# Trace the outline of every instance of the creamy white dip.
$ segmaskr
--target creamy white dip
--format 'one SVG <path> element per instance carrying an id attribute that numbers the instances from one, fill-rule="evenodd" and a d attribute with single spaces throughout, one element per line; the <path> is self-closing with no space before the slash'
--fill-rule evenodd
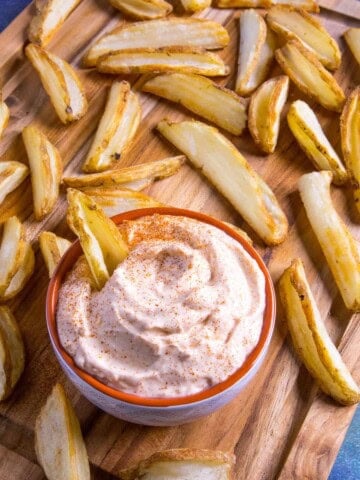
<path id="1" fill-rule="evenodd" d="M 223 381 L 238 369 L 258 342 L 261 332 L 265 307 L 265 278 L 257 264 L 237 241 L 215 227 L 189 218 L 163 215 L 155 215 L 124 223 L 120 228 L 130 247 L 130 254 L 117 268 L 102 290 L 98 292 L 92 289 L 84 261 L 79 261 L 67 277 L 60 290 L 57 312 L 57 326 L 61 343 L 78 366 L 107 384 L 120 390 L 142 396 L 155 397 L 171 397 L 189 395 L 203 390 Z"/>

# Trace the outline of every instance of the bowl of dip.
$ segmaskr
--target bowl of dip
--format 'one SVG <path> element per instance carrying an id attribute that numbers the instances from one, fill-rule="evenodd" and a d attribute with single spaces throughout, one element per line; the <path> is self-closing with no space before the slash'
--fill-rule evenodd
<path id="1" fill-rule="evenodd" d="M 170 426 L 189 422 L 211 413 L 228 403 L 240 393 L 255 375 L 264 359 L 271 339 L 275 320 L 275 295 L 270 275 L 257 251 L 234 229 L 218 220 L 201 213 L 169 207 L 158 207 L 129 211 L 113 217 L 129 247 L 130 254 L 116 269 L 100 292 L 93 288 L 89 271 L 79 241 L 74 242 L 62 258 L 49 284 L 46 302 L 46 320 L 51 343 L 58 361 L 68 377 L 86 398 L 111 415 L 134 423 L 158 426 Z"/>

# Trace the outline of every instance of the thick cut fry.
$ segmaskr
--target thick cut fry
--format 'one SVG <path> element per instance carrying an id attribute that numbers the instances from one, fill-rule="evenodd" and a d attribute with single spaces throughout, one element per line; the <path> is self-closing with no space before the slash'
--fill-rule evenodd
<path id="1" fill-rule="evenodd" d="M 23 371 L 25 359 L 24 346 L 22 338 L 16 320 L 8 307 L 4 306 L 0 306 L 0 400 L 3 400 L 10 395 L 17 383 Z"/>
<path id="2" fill-rule="evenodd" d="M 67 221 L 71 229 L 79 238 L 82 247 L 95 281 L 98 288 L 101 289 L 112 274 L 115 269 L 124 259 L 128 254 L 128 247 L 114 223 L 110 220 L 92 198 L 77 190 L 69 189 L 67 195 L 69 205 L 67 217 Z"/>
<path id="3" fill-rule="evenodd" d="M 249 110 L 249 118 L 248 122 L 249 130 L 256 144 L 266 153 L 274 153 L 277 142 L 280 125 L 280 119 L 281 113 L 286 101 L 288 93 L 289 80 L 287 76 L 279 76 L 271 79 L 262 84 L 252 96 L 250 101 Z"/>
<path id="4" fill-rule="evenodd" d="M 2 99 L 1 94 L 0 95 L 0 139 L 8 124 L 10 116 L 10 112 L 9 109 L 6 104 Z"/>
<path id="5" fill-rule="evenodd" d="M 344 33 L 344 37 L 348 46 L 360 66 L 360 28 L 350 28 Z"/>
<path id="6" fill-rule="evenodd" d="M 24 257 L 26 244 L 25 239 L 25 230 L 16 216 L 11 217 L 4 223 L 2 239 L 0 249 L 0 296 L 4 294 L 6 290 L 9 286 L 12 279 L 20 267 Z"/>
<path id="7" fill-rule="evenodd" d="M 74 10 L 81 0 L 41 0 L 43 1 L 36 0 L 35 4 L 36 6 L 36 13 L 30 22 L 29 31 L 29 41 L 43 46 L 48 43 L 53 36 L 73 10 Z"/>
<path id="8" fill-rule="evenodd" d="M 285 238 L 288 227 L 288 222 L 272 191 L 265 182 L 261 179 L 231 142 L 218 132 L 218 130 L 201 122 L 193 121 L 186 121 L 178 123 L 172 123 L 165 120 L 158 124 L 157 128 L 164 137 L 186 154 L 189 159 L 213 184 L 230 202 L 264 241 L 271 246 L 281 243 Z"/>
<path id="9" fill-rule="evenodd" d="M 0 163 L 0 204 L 4 201 L 5 197 L 19 186 L 25 179 L 29 175 L 29 170 L 27 166 L 19 162 L 13 161 L 4 161 Z"/>
<path id="10" fill-rule="evenodd" d="M 326 393 L 342 404 L 349 405 L 360 402 L 360 390 L 343 361 L 337 349 L 329 336 L 321 318 L 318 308 L 307 281 L 303 265 L 299 258 L 292 262 L 291 266 L 284 271 L 279 283 L 280 298 L 284 307 L 288 326 L 295 349 L 308 370 L 317 381 L 321 389 Z"/>
<path id="11" fill-rule="evenodd" d="M 341 60 L 341 53 L 336 42 L 318 20 L 304 10 L 291 7 L 280 6 L 271 8 L 266 17 L 266 20 L 271 29 L 275 31 L 282 38 L 287 40 L 296 39 L 302 43 L 310 50 L 314 53 L 322 64 L 329 69 L 334 70 L 339 67 Z"/>
<path id="12" fill-rule="evenodd" d="M 208 76 L 226 76 L 229 72 L 229 67 L 225 65 L 220 57 L 201 48 L 181 47 L 168 47 L 156 49 L 152 48 L 141 49 L 143 50 L 135 49 L 118 51 L 100 58 L 97 64 L 97 68 L 100 72 L 118 74 L 162 73 L 171 72 L 193 73 Z"/>
<path id="13" fill-rule="evenodd" d="M 235 458 L 233 454 L 216 451 L 197 449 L 173 449 L 155 453 L 145 460 L 140 462 L 136 468 L 120 472 L 120 478 L 124 480 L 136 480 L 141 478 L 143 480 L 179 480 L 189 479 L 198 480 L 202 479 L 211 480 L 230 480 L 232 477 L 232 472 L 235 462 Z"/>
<path id="14" fill-rule="evenodd" d="M 299 182 L 299 190 L 308 218 L 322 249 L 345 304 L 348 309 L 356 311 L 360 311 L 360 256 L 357 242 L 352 236 L 350 232 L 335 210 L 332 203 L 330 195 L 330 186 L 332 174 L 324 171 L 311 173 L 302 176 Z"/>
<path id="15" fill-rule="evenodd" d="M 144 179 L 148 182 L 151 179 L 161 179 L 173 175 L 178 171 L 185 161 L 185 158 L 182 154 L 181 156 L 171 157 L 156 161 L 119 169 L 111 170 L 105 172 L 74 177 L 67 177 L 63 178 L 63 183 L 68 187 L 80 188 L 89 187 L 93 187 L 121 185 L 125 188 L 130 188 L 128 183 Z"/>
<path id="16" fill-rule="evenodd" d="M 156 19 L 159 18 L 164 17 L 171 13 L 173 9 L 172 5 L 164 0 L 109 0 L 112 6 L 120 11 L 124 14 L 129 16 L 135 19 L 144 20 Z"/>
<path id="17" fill-rule="evenodd" d="M 340 120 L 341 143 L 344 160 L 350 175 L 354 189 L 354 196 L 357 208 L 360 212 L 360 87 L 356 87 L 350 95 L 344 107 Z"/>
<path id="18" fill-rule="evenodd" d="M 319 6 L 315 0 L 217 0 L 216 5 L 220 8 L 269 8 L 274 5 L 282 5 L 293 6 L 297 8 L 301 8 L 307 11 L 319 13 Z"/>
<path id="19" fill-rule="evenodd" d="M 309 106 L 301 100 L 297 100 L 290 105 L 287 117 L 288 124 L 300 147 L 318 170 L 327 170 L 332 172 L 334 184 L 342 184 L 346 182 L 348 178 L 347 172 L 339 157 L 329 142 L 322 129 L 320 124 L 317 119 L 315 114 Z"/>
<path id="20" fill-rule="evenodd" d="M 12 298 L 16 296 L 24 287 L 33 273 L 35 265 L 35 258 L 33 250 L 30 243 L 26 243 L 24 253 L 20 266 L 12 278 L 9 285 L 5 291 L 4 294 L 0 295 L 0 300 L 7 301 Z"/>
<path id="21" fill-rule="evenodd" d="M 275 52 L 276 59 L 281 67 L 299 89 L 326 108 L 330 110 L 341 111 L 345 100 L 345 96 L 343 91 L 334 78 L 323 66 L 314 54 L 300 43 L 298 40 L 291 40 Z"/>
<path id="22" fill-rule="evenodd" d="M 29 44 L 25 49 L 25 53 L 31 63 L 39 75 L 44 88 L 49 96 L 52 104 L 61 121 L 65 124 L 79 119 L 87 112 L 87 103 L 83 87 L 73 67 L 63 60 L 51 53 L 34 44 Z"/>
<path id="23" fill-rule="evenodd" d="M 131 91 L 130 86 L 126 81 L 121 82 L 114 82 L 110 89 L 104 113 L 99 123 L 98 128 L 86 160 L 82 168 L 84 172 L 93 172 L 102 171 L 108 169 L 114 161 L 119 160 L 123 152 L 130 144 L 138 128 L 141 118 L 141 109 L 138 97 L 135 93 Z"/>
<path id="24" fill-rule="evenodd" d="M 56 235 L 52 232 L 44 231 L 39 236 L 39 241 L 40 249 L 44 259 L 46 266 L 48 270 L 49 276 L 51 278 L 59 262 L 66 251 L 70 246 L 71 242 L 66 239 Z"/>
<path id="25" fill-rule="evenodd" d="M 186 13 L 187 12 L 193 13 L 195 12 L 199 12 L 211 6 L 211 0 L 181 0 L 181 3 Z"/>
<path id="26" fill-rule="evenodd" d="M 90 472 L 88 459 L 85 444 L 82 435 L 79 422 L 73 409 L 69 401 L 66 396 L 63 388 L 60 384 L 56 384 L 39 414 L 36 420 L 35 427 L 35 448 L 37 457 L 43 469 L 48 480 L 90 480 Z"/>
<path id="27" fill-rule="evenodd" d="M 204 48 L 210 50 L 222 48 L 229 44 L 229 36 L 227 31 L 223 26 L 216 22 L 208 20 L 195 18 L 172 18 L 170 19 L 165 19 L 124 24 L 118 27 L 95 42 L 87 53 L 83 60 L 84 66 L 95 66 L 100 57 L 115 51 L 134 49 L 155 48 L 183 46 Z"/>
<path id="28" fill-rule="evenodd" d="M 178 73 L 160 75 L 155 77 L 146 82 L 142 88 L 144 92 L 149 92 L 175 102 L 179 103 L 191 111 L 201 116 L 233 134 L 237 136 L 241 134 L 246 125 L 246 108 L 242 99 L 233 92 L 218 85 L 207 78 L 197 75 L 190 75 Z"/>
<path id="29" fill-rule="evenodd" d="M 61 181 L 62 171 L 62 161 L 59 153 L 57 149 L 37 127 L 29 125 L 23 129 L 22 136 L 28 157 L 30 166 L 35 220 L 41 220 L 51 212 L 59 196 L 59 186 Z"/>

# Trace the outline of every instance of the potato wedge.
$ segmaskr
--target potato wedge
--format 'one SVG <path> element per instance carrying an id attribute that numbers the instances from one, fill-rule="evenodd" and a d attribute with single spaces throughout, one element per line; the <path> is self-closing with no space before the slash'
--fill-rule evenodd
<path id="1" fill-rule="evenodd" d="M 226 29 L 220 24 L 216 22 L 204 19 L 196 18 L 172 18 L 168 19 L 164 19 L 124 24 L 108 33 L 95 42 L 87 53 L 83 60 L 84 65 L 89 67 L 95 66 L 100 57 L 115 51 L 134 49 L 174 47 L 181 45 L 191 47 L 200 47 L 210 50 L 224 48 L 229 42 L 229 35 Z"/>
<path id="2" fill-rule="evenodd" d="M 129 182 L 132 182 L 145 179 L 146 183 L 151 179 L 161 179 L 173 175 L 178 171 L 185 161 L 185 157 L 181 155 L 179 156 L 171 157 L 160 160 L 118 169 L 110 170 L 105 172 L 73 177 L 63 177 L 63 183 L 68 187 L 72 187 L 76 188 L 108 186 L 120 185 L 124 185 L 124 188 L 129 188 Z"/>
<path id="3" fill-rule="evenodd" d="M 35 219 L 39 221 L 51 212 L 58 198 L 63 167 L 61 158 L 58 150 L 36 126 L 29 125 L 22 130 L 22 137 L 28 157 L 31 174 L 34 210 Z"/>
<path id="4" fill-rule="evenodd" d="M 341 295 L 347 308 L 354 311 L 360 311 L 360 255 L 357 243 L 346 226 L 337 213 L 332 203 L 330 193 L 330 185 L 332 176 L 331 172 L 323 171 L 306 174 L 301 177 L 299 183 L 299 190 L 309 221 L 322 249 Z"/>
<path id="5" fill-rule="evenodd" d="M 36 12 L 30 23 L 29 30 L 29 41 L 43 46 L 47 44 L 69 15 L 74 10 L 81 0 L 46 0 L 41 1 L 37 0 L 35 3 L 36 8 Z"/>
<path id="6" fill-rule="evenodd" d="M 151 186 L 154 182 L 155 178 L 151 177 L 147 177 L 145 178 L 139 179 L 127 182 L 120 184 L 122 189 L 123 188 L 129 189 L 135 191 L 140 191 L 146 188 Z M 81 189 L 83 188 L 79 187 L 77 188 Z"/>
<path id="7" fill-rule="evenodd" d="M 109 0 L 110 4 L 124 14 L 132 18 L 140 20 L 149 20 L 164 17 L 171 13 L 173 9 L 172 5 L 164 0 Z"/>
<path id="8" fill-rule="evenodd" d="M 68 188 L 67 195 L 69 205 L 67 217 L 67 222 L 74 233 L 78 236 L 85 255 L 98 289 L 102 288 L 120 262 L 124 260 L 128 254 L 128 247 L 114 223 L 108 219 L 103 211 L 92 198 L 77 190 Z"/>
<path id="9" fill-rule="evenodd" d="M 337 349 L 328 334 L 309 286 L 301 259 L 295 259 L 284 272 L 279 283 L 280 298 L 285 310 L 286 318 L 293 344 L 301 360 L 324 392 L 340 403 L 346 405 L 350 405 L 360 402 L 360 390 L 343 361 Z"/>
<path id="10" fill-rule="evenodd" d="M 4 101 L 2 101 L 2 98 L 0 93 L 0 139 L 8 124 L 10 116 L 10 112 L 8 107 Z"/>
<path id="11" fill-rule="evenodd" d="M 181 0 L 181 3 L 186 13 L 187 12 L 192 13 L 199 12 L 211 6 L 211 0 Z"/>
<path id="12" fill-rule="evenodd" d="M 157 126 L 159 132 L 185 154 L 190 160 L 230 202 L 262 239 L 267 245 L 275 245 L 281 243 L 285 238 L 288 228 L 288 222 L 272 191 L 265 182 L 261 179 L 231 142 L 221 135 L 217 129 L 197 121 L 188 121 L 173 123 L 163 119 Z"/>
<path id="13" fill-rule="evenodd" d="M 317 19 L 302 9 L 298 9 L 293 7 L 279 6 L 270 9 L 266 16 L 266 21 L 270 28 L 284 40 L 298 39 L 305 47 L 312 51 L 323 65 L 327 68 L 333 70 L 337 69 L 340 65 L 341 59 L 341 53 L 337 43 Z"/>
<path id="14" fill-rule="evenodd" d="M 56 384 L 50 394 L 36 419 L 35 428 L 35 449 L 38 460 L 43 469 L 48 480 L 90 480 L 90 471 L 88 458 L 84 441 L 82 435 L 79 422 L 61 384 Z"/>
<path id="15" fill-rule="evenodd" d="M 360 65 L 360 28 L 350 28 L 344 33 L 344 37 L 348 46 L 359 65 Z"/>
<path id="16" fill-rule="evenodd" d="M 60 260 L 66 251 L 70 246 L 71 242 L 66 239 L 56 235 L 53 232 L 45 231 L 39 235 L 39 244 L 41 252 L 48 270 L 49 276 L 51 278 Z"/>
<path id="17" fill-rule="evenodd" d="M 138 97 L 131 89 L 128 82 L 123 81 L 113 83 L 110 89 L 104 112 L 100 120 L 99 125 L 89 152 L 82 169 L 85 172 L 96 172 L 108 169 L 115 161 L 119 160 L 123 152 L 130 144 L 138 128 L 141 118 L 141 109 Z"/>
<path id="18" fill-rule="evenodd" d="M 105 55 L 98 60 L 97 68 L 100 72 L 116 74 L 132 74 L 153 73 L 176 72 L 201 74 L 207 76 L 225 76 L 229 74 L 229 69 L 218 55 L 208 52 L 204 49 L 200 48 L 182 47 L 165 47 L 156 49 L 153 48 L 124 50 Z"/>
<path id="19" fill-rule="evenodd" d="M 265 8 L 267 9 L 274 5 L 282 5 L 293 6 L 297 8 L 301 8 L 307 11 L 312 12 L 319 13 L 319 7 L 318 3 L 314 0 L 217 0 L 216 6 L 220 8 Z"/>
<path id="20" fill-rule="evenodd" d="M 246 107 L 241 98 L 236 95 L 233 91 L 222 87 L 208 79 L 202 76 L 178 73 L 171 73 L 157 76 L 149 80 L 143 85 L 142 90 L 162 97 L 180 104 L 191 111 L 235 135 L 240 135 L 243 131 L 246 125 Z"/>
<path id="21" fill-rule="evenodd" d="M 12 279 L 20 267 L 24 257 L 26 244 L 25 239 L 25 232 L 23 226 L 16 216 L 11 217 L 4 223 L 2 239 L 0 247 L 0 296 L 4 294 L 6 290 L 9 286 Z"/>
<path id="22" fill-rule="evenodd" d="M 277 143 L 280 125 L 280 116 L 288 96 L 289 78 L 286 76 L 278 76 L 270 79 L 263 83 L 254 93 L 251 98 L 249 108 L 249 114 L 248 127 L 253 139 L 260 149 L 266 153 L 273 153 Z"/>
<path id="23" fill-rule="evenodd" d="M 360 88 L 359 86 L 353 90 L 346 102 L 340 118 L 340 129 L 342 150 L 345 163 L 349 172 L 354 190 L 354 196 L 357 208 L 360 212 L 360 159 L 359 155 L 360 149 Z"/>
<path id="24" fill-rule="evenodd" d="M 29 174 L 29 170 L 27 166 L 19 162 L 13 161 L 2 161 L 0 164 L 0 204 L 4 201 L 5 197 L 19 186 L 25 179 Z"/>
<path id="25" fill-rule="evenodd" d="M 198 449 L 172 449 L 155 453 L 145 460 L 140 462 L 135 468 L 120 472 L 120 478 L 124 480 L 136 480 L 140 478 L 144 480 L 182 480 L 186 479 L 229 480 L 232 478 L 232 472 L 235 461 L 235 455 L 218 451 Z"/>
<path id="26" fill-rule="evenodd" d="M 287 117 L 288 124 L 300 147 L 318 170 L 327 170 L 332 172 L 333 176 L 333 182 L 340 185 L 345 183 L 348 178 L 348 174 L 340 159 L 325 135 L 315 114 L 308 104 L 298 99 L 290 105 Z"/>
<path id="27" fill-rule="evenodd" d="M 47 93 L 54 108 L 62 123 L 65 124 L 77 120 L 85 115 L 88 106 L 83 87 L 75 71 L 72 66 L 60 58 L 53 54 L 34 44 L 28 44 L 25 49 L 25 54 L 39 75 L 43 86 Z"/>
<path id="28" fill-rule="evenodd" d="M 339 112 L 342 108 L 345 101 L 345 96 L 343 91 L 334 78 L 323 66 L 314 54 L 296 39 L 288 41 L 282 48 L 276 50 L 275 57 L 281 67 L 284 71 L 296 85 L 297 87 L 311 98 L 321 104 L 324 108 Z"/>
<path id="29" fill-rule="evenodd" d="M 0 301 L 7 301 L 11 299 L 17 295 L 24 287 L 33 273 L 35 265 L 35 258 L 33 250 L 30 243 L 26 242 L 25 249 L 21 264 L 20 266 L 12 278 L 9 285 L 3 294 L 0 294 Z"/>
<path id="30" fill-rule="evenodd" d="M 4 306 L 0 306 L 0 400 L 3 400 L 11 394 L 17 383 L 24 369 L 25 357 L 24 346 L 21 334 L 17 324 L 16 320 L 8 307 Z"/>

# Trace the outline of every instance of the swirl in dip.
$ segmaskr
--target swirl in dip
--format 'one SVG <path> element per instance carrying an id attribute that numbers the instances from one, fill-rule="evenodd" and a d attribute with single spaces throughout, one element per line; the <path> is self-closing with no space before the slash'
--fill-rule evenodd
<path id="1" fill-rule="evenodd" d="M 57 311 L 57 327 L 61 343 L 79 367 L 116 389 L 141 396 L 154 397 L 177 397 L 196 393 L 223 381 L 238 369 L 258 342 L 262 329 L 265 306 L 265 278 L 257 263 L 236 240 L 217 228 L 190 218 L 167 215 L 152 215 L 133 221 L 126 221 L 118 227 L 131 248 L 129 256 L 120 264 L 101 291 L 92 290 L 88 269 L 83 257 L 79 259 L 60 289 Z"/>

